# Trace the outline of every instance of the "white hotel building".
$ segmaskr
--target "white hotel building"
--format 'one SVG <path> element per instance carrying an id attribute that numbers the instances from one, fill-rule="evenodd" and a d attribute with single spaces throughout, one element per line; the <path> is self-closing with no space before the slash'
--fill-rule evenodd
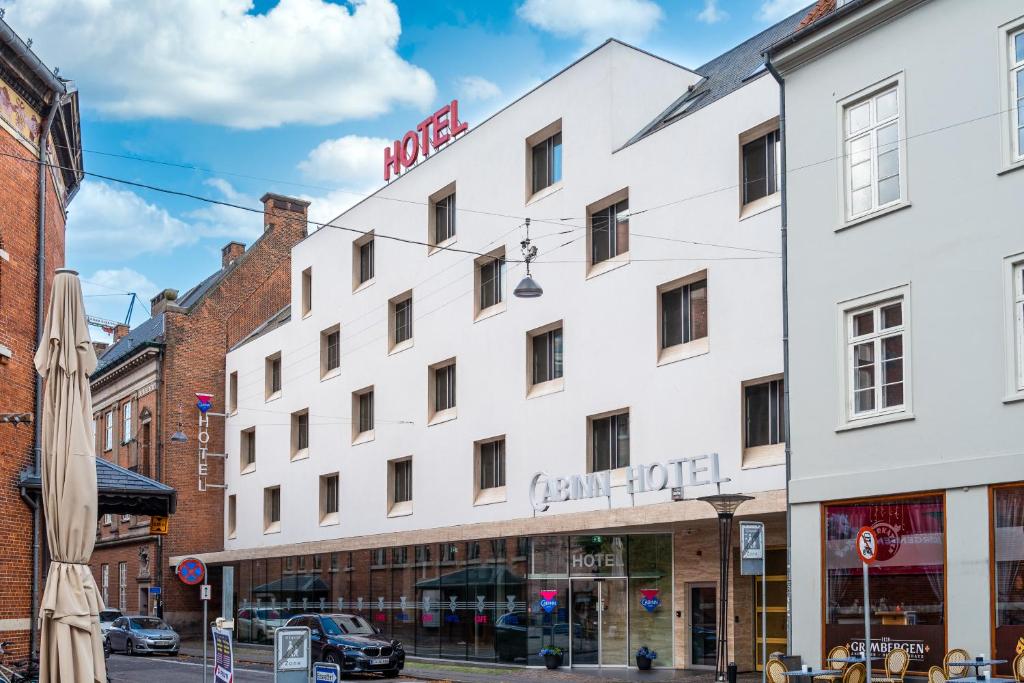
<path id="1" fill-rule="evenodd" d="M 641 644 L 658 651 L 656 667 L 714 667 L 719 565 L 718 527 L 713 508 L 695 498 L 717 492 L 716 474 L 723 492 L 750 494 L 737 516 L 767 523 L 769 650 L 785 649 L 785 480 L 782 404 L 781 288 L 777 178 L 778 87 L 760 66 L 764 48 L 795 29 L 797 14 L 693 71 L 616 41 L 607 42 L 399 176 L 293 248 L 292 304 L 227 355 L 227 460 L 225 551 L 200 556 L 212 566 L 233 566 L 237 638 L 264 641 L 287 614 L 323 610 L 360 611 L 417 656 L 538 664 L 541 646 L 560 645 L 571 665 L 627 666 Z M 757 588 L 734 564 L 730 586 L 730 659 L 750 671 L 759 659 Z M 610 494 L 542 504 L 546 479 L 609 470 Z M 529 238 L 540 251 L 531 272 L 545 292 L 533 300 L 511 296 L 525 272 L 520 247 L 530 217 Z M 628 468 L 661 463 L 650 470 L 654 491 L 627 492 Z M 682 500 L 672 501 L 677 469 L 683 474 Z"/>

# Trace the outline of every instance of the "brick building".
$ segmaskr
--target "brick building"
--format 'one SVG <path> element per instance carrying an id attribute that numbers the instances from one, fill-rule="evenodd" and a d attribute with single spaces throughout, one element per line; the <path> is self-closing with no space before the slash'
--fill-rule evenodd
<path id="1" fill-rule="evenodd" d="M 23 471 L 33 471 L 36 461 L 40 388 L 32 361 L 55 268 L 64 266 L 65 212 L 82 179 L 82 167 L 78 95 L 73 84 L 57 77 L 4 22 L 0 19 L 0 204 L 4 221 L 0 222 L 0 577 L 0 640 L 16 643 L 10 650 L 15 659 L 27 656 L 33 612 L 33 582 L 39 587 L 39 564 L 33 562 L 33 548 L 45 544 L 40 515 L 34 514 L 34 499 L 20 495 L 18 481 Z"/>
<path id="2" fill-rule="evenodd" d="M 223 483 L 223 460 L 210 456 L 206 477 L 199 475 L 196 392 L 214 393 L 212 413 L 223 413 L 224 360 L 227 350 L 254 331 L 263 321 L 289 304 L 291 247 L 305 237 L 308 202 L 269 193 L 264 198 L 264 233 L 249 249 L 235 241 L 223 247 L 221 268 L 180 297 L 175 290 L 165 290 L 152 299 L 151 317 L 132 331 L 115 330 L 115 343 L 105 351 L 92 378 L 97 454 L 109 461 L 176 488 L 178 505 L 166 537 L 150 535 L 148 516 L 106 515 L 99 520 L 97 545 L 91 561 L 97 583 L 108 605 L 129 612 L 161 614 L 180 631 L 198 627 L 201 606 L 196 589 L 187 588 L 175 578 L 168 557 L 222 549 L 224 496 L 217 485 Z M 210 417 L 208 452 L 223 453 L 223 418 Z M 170 439 L 179 430 L 187 441 Z M 149 589 L 160 587 L 161 600 Z"/>

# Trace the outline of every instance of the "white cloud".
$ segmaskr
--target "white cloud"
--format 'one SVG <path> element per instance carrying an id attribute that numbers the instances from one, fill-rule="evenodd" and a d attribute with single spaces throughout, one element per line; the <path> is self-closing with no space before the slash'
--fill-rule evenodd
<path id="1" fill-rule="evenodd" d="M 581 37 L 588 42 L 595 43 L 610 37 L 616 37 L 628 41 L 640 41 L 657 26 L 664 16 L 660 6 L 651 0 L 526 0 L 517 9 L 518 16 L 531 25 L 561 37 Z"/>
<path id="2" fill-rule="evenodd" d="M 238 191 L 226 180 L 219 178 L 210 178 L 203 183 L 217 192 L 215 198 L 236 205 L 247 207 L 260 212 L 245 211 L 234 207 L 208 203 L 183 215 L 190 221 L 190 228 L 198 238 L 222 238 L 242 241 L 250 244 L 263 233 L 262 205 L 257 198 Z"/>
<path id="3" fill-rule="evenodd" d="M 6 19 L 21 35 L 35 38 L 35 48 L 49 66 L 61 66 L 64 74 L 76 80 L 87 97 L 82 102 L 110 116 L 121 118 L 182 118 L 249 129 L 295 123 L 324 124 L 379 115 L 402 103 L 427 108 L 435 95 L 435 85 L 429 73 L 399 57 L 396 48 L 402 28 L 397 8 L 390 0 L 355 0 L 343 5 L 320 0 L 283 0 L 264 14 L 252 14 L 252 0 L 181 0 L 174 2 L 142 2 L 131 0 L 6 0 Z"/>
<path id="4" fill-rule="evenodd" d="M 340 183 L 351 183 L 366 184 L 370 182 L 383 183 L 383 150 L 391 145 L 391 141 L 381 138 L 367 137 L 355 135 L 347 135 L 339 138 L 326 140 L 309 152 L 306 159 L 297 165 L 305 176 L 316 180 Z"/>
<path id="5" fill-rule="evenodd" d="M 124 321 L 130 300 L 129 296 L 122 296 L 117 293 L 133 292 L 139 295 L 131 316 L 133 326 L 148 317 L 151 298 L 161 289 L 144 275 L 129 267 L 124 267 L 117 269 L 102 269 L 81 277 L 86 313 L 113 321 Z M 91 330 L 92 339 L 104 339 L 110 336 L 94 326 Z"/>
<path id="6" fill-rule="evenodd" d="M 728 14 L 718 6 L 718 0 L 705 0 L 704 6 L 701 12 L 697 15 L 697 19 L 703 23 L 712 24 L 722 21 L 728 18 Z"/>
<path id="7" fill-rule="evenodd" d="M 760 21 L 776 22 L 791 15 L 801 9 L 808 6 L 810 0 L 763 0 L 755 16 Z"/>
<path id="8" fill-rule="evenodd" d="M 196 234 L 190 225 L 172 216 L 164 209 L 148 202 L 134 192 L 114 187 L 104 182 L 85 180 L 69 209 L 67 232 L 67 252 L 74 258 L 91 258 L 125 260 L 144 253 L 165 252 L 196 241 Z"/>
<path id="9" fill-rule="evenodd" d="M 493 99 L 501 95 L 501 89 L 494 83 L 480 76 L 465 76 L 458 79 L 456 82 L 459 93 L 462 98 L 468 101 L 483 101 Z"/>

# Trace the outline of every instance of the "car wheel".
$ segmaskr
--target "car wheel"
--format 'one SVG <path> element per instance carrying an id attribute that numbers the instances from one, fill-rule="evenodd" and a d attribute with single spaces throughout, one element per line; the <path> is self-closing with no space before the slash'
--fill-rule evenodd
<path id="1" fill-rule="evenodd" d="M 125 651 L 126 656 L 134 656 L 134 646 L 133 642 L 130 638 L 126 640 Z"/>
<path id="2" fill-rule="evenodd" d="M 324 657 L 324 662 L 331 664 L 335 664 L 341 667 L 342 665 L 342 658 L 336 653 L 330 650 Z"/>

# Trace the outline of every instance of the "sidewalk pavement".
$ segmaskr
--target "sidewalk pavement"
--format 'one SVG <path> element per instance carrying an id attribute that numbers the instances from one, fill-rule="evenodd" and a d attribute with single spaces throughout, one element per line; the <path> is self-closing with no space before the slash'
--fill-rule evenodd
<path id="1" fill-rule="evenodd" d="M 627 682 L 634 681 L 704 683 L 713 683 L 714 672 L 655 668 L 650 671 L 641 672 L 634 668 L 624 669 L 615 668 L 601 669 L 572 669 L 564 668 L 552 671 L 541 668 L 511 667 L 474 662 L 451 662 L 408 657 L 403 672 L 405 676 L 423 680 L 446 681 L 453 683 L 573 683 L 597 680 Z M 273 657 L 272 649 L 267 646 L 257 646 L 235 643 L 234 648 L 235 661 L 239 664 L 271 665 Z M 202 640 L 182 640 L 181 655 L 201 659 L 203 653 Z M 761 673 L 745 673 L 739 675 L 739 683 L 761 683 Z"/>

